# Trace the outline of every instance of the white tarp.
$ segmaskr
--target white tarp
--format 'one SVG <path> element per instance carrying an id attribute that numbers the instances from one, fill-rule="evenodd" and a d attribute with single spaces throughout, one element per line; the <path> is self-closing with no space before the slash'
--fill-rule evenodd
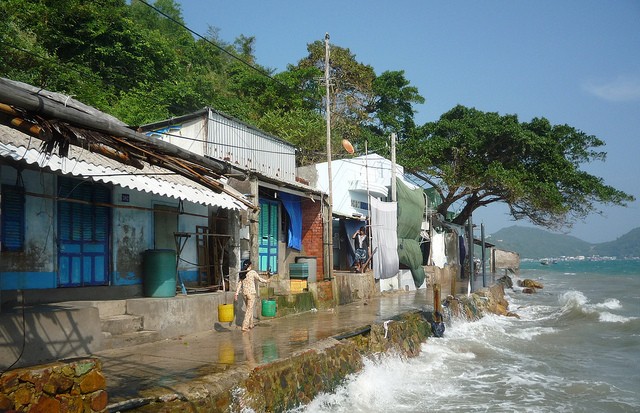
<path id="1" fill-rule="evenodd" d="M 445 233 L 436 233 L 432 234 L 431 243 L 431 252 L 430 254 L 433 265 L 440 268 L 444 268 L 447 263 L 447 259 L 445 251 Z"/>
<path id="2" fill-rule="evenodd" d="M 372 259 L 375 279 L 385 279 L 393 277 L 398 273 L 399 267 L 399 259 L 397 249 L 398 244 L 397 239 L 397 202 L 382 202 L 376 198 L 370 197 L 371 217 L 371 232 L 372 241 L 371 250 L 376 251 Z"/>

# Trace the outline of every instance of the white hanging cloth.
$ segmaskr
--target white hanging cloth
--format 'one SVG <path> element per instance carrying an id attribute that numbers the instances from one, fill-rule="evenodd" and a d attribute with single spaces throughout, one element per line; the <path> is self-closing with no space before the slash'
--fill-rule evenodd
<path id="1" fill-rule="evenodd" d="M 445 233 L 434 233 L 431 240 L 431 252 L 430 256 L 434 266 L 441 268 L 444 268 L 447 263 L 446 255 L 445 250 Z"/>
<path id="2" fill-rule="evenodd" d="M 377 279 L 385 279 L 393 277 L 398 273 L 399 267 L 399 261 L 397 249 L 397 202 L 383 202 L 374 197 L 370 198 L 371 216 L 370 222 L 371 226 L 371 252 L 375 251 L 372 260 L 373 264 L 374 276 Z"/>

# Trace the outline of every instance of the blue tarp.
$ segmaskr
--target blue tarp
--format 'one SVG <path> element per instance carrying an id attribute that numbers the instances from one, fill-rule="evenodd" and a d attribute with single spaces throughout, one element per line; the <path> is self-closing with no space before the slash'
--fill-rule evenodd
<path id="1" fill-rule="evenodd" d="M 294 195 L 282 192 L 279 192 L 279 196 L 289 217 L 288 236 L 288 247 L 301 251 L 302 247 L 301 240 L 302 242 L 302 216 L 301 201 L 299 196 Z"/>

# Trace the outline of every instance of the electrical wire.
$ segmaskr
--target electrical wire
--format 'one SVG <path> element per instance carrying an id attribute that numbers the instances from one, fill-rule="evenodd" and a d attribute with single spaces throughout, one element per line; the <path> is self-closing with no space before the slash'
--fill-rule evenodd
<path id="1" fill-rule="evenodd" d="M 144 0 L 137 0 L 152 9 L 166 18 L 172 22 L 178 25 L 191 33 L 229 56 L 234 59 L 254 70 L 264 76 L 286 88 L 289 89 L 291 88 L 276 79 L 267 72 L 248 63 L 232 53 L 216 44 L 207 38 L 201 35 L 175 19 L 160 10 L 154 6 L 148 3 Z"/>
<path id="2" fill-rule="evenodd" d="M 25 49 L 6 42 L 0 39 L 0 44 L 6 45 L 27 54 L 42 60 L 57 64 L 61 63 L 67 65 L 68 69 L 73 71 L 81 75 L 85 76 L 87 75 L 87 71 L 82 71 L 76 68 L 72 65 L 57 61 L 54 59 L 48 57 L 42 56 Z M 161 135 L 173 137 L 191 141 L 206 143 L 206 139 L 190 138 L 166 132 L 153 132 Z M 222 146 L 230 148 L 249 149 L 249 145 L 243 146 L 216 143 L 216 145 Z M 279 154 L 280 155 L 295 156 L 295 154 L 285 152 L 277 151 L 260 150 L 260 152 Z M 209 118 L 214 122 L 235 129 L 239 129 L 239 127 L 235 125 L 226 123 L 219 120 Z M 113 83 L 105 82 L 107 84 L 123 92 L 127 90 Z M 184 107 L 180 108 L 184 110 L 188 110 Z M 90 70 L 88 73 L 93 74 Z"/>

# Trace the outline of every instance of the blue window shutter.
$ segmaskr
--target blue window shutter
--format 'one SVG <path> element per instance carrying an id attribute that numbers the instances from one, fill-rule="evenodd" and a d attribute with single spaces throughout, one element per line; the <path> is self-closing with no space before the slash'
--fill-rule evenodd
<path id="1" fill-rule="evenodd" d="M 2 225 L 1 229 L 2 233 L 2 250 L 7 251 L 22 251 L 24 247 L 25 223 L 25 196 L 23 187 L 4 185 L 2 187 L 1 201 Z"/>

